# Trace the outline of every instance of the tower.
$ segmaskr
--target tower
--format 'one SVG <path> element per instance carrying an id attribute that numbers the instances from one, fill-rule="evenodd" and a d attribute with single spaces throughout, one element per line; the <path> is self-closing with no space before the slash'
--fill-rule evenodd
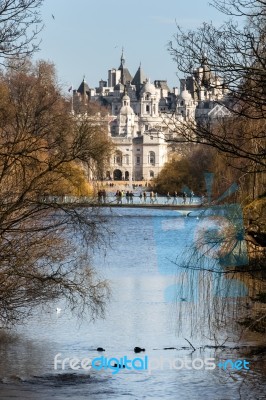
<path id="1" fill-rule="evenodd" d="M 122 98 L 122 106 L 119 112 L 118 117 L 118 132 L 119 136 L 132 137 L 134 136 L 135 116 L 135 114 L 133 110 L 130 105 L 130 98 L 126 93 Z"/>
<path id="2" fill-rule="evenodd" d="M 158 101 L 156 93 L 156 89 L 154 85 L 148 80 L 142 88 L 140 94 L 141 100 L 141 116 L 154 117 L 158 115 Z"/>
<path id="3" fill-rule="evenodd" d="M 128 83 L 132 81 L 132 77 L 129 71 L 125 66 L 125 61 L 123 53 L 123 49 L 122 47 L 122 52 L 120 60 L 120 65 L 118 69 L 118 71 L 120 71 L 120 81 L 123 85 L 127 85 L 125 84 Z"/>

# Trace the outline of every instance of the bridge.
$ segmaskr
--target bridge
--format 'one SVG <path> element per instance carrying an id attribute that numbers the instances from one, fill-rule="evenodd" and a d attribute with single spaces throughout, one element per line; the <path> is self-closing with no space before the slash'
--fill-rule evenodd
<path id="1" fill-rule="evenodd" d="M 125 203 L 109 202 L 96 202 L 92 204 L 89 205 L 91 205 L 101 207 L 105 207 L 126 208 L 137 208 L 158 209 L 179 210 L 189 211 L 187 210 L 190 210 L 197 209 L 202 207 L 202 204 L 192 204 L 162 203 L 143 203 L 145 202 L 139 203 L 131 203 L 123 202 Z M 85 206 L 87 204 L 80 204 Z"/>
<path id="2" fill-rule="evenodd" d="M 181 211 L 182 210 L 186 213 L 191 210 L 200 208 L 203 206 L 201 198 L 194 198 L 192 203 L 187 199 L 186 203 L 183 202 L 183 198 L 179 197 L 170 199 L 165 196 L 159 196 L 155 199 L 151 199 L 148 196 L 145 200 L 137 196 L 129 199 L 124 196 L 117 198 L 113 195 L 109 195 L 100 198 L 96 197 L 60 196 L 52 196 L 48 195 L 39 199 L 42 203 L 51 204 L 56 204 L 69 207 L 93 207 L 126 208 L 141 208 L 154 209 L 177 210 Z"/>

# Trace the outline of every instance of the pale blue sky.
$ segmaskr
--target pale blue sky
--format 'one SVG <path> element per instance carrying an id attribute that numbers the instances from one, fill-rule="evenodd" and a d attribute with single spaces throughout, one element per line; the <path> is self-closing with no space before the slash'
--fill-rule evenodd
<path id="1" fill-rule="evenodd" d="M 122 45 L 124 49 L 124 54 L 126 65 L 133 77 L 141 61 L 144 72 L 152 81 L 156 79 L 167 79 L 170 87 L 179 86 L 175 64 L 167 50 L 167 42 L 171 40 L 176 30 L 176 23 L 186 28 L 195 28 L 204 21 L 222 22 L 223 16 L 208 4 L 209 0 L 136 0 L 132 1 L 120 0 L 45 0 L 41 11 L 45 26 L 40 35 L 42 40 L 40 52 L 34 57 L 54 61 L 60 82 L 66 88 L 73 84 L 74 88 L 78 87 L 84 76 L 90 87 L 96 87 L 100 79 L 107 80 L 108 69 L 119 67 Z"/>

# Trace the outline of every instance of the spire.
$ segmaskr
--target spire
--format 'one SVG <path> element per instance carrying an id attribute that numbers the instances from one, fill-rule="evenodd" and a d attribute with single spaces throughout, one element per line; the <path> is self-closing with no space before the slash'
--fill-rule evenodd
<path id="1" fill-rule="evenodd" d="M 205 51 L 203 52 L 202 53 L 201 66 L 208 65 L 208 57 L 206 52 Z"/>
<path id="2" fill-rule="evenodd" d="M 141 62 L 140 65 L 132 81 L 132 84 L 138 86 L 139 86 L 146 82 L 147 79 L 141 67 Z"/>
<path id="3" fill-rule="evenodd" d="M 119 69 L 122 69 L 123 68 L 125 63 L 124 54 L 123 55 L 124 51 L 124 49 L 122 46 L 122 52 L 120 60 L 121 62 L 120 61 L 120 65 Z"/>
<path id="4" fill-rule="evenodd" d="M 125 66 L 124 52 L 124 48 L 122 48 L 121 61 L 120 65 L 118 69 L 119 70 L 121 71 L 121 82 L 124 86 L 127 83 L 132 81 L 132 77 L 130 73 L 126 67 Z"/>
<path id="5" fill-rule="evenodd" d="M 147 79 L 142 69 L 141 63 L 141 61 L 138 69 L 132 81 L 132 84 L 135 85 L 136 89 L 136 93 L 138 99 L 140 95 L 140 91 L 143 85 L 147 80 Z"/>
<path id="6" fill-rule="evenodd" d="M 81 94 L 82 95 L 88 94 L 89 92 L 89 87 L 85 80 L 85 75 L 83 75 L 83 79 L 82 82 L 77 90 L 77 92 Z"/>
<path id="7" fill-rule="evenodd" d="M 89 87 L 85 80 L 85 75 L 83 75 L 83 79 L 82 82 L 76 92 L 80 94 L 84 104 L 87 104 L 88 98 L 89 100 L 89 95 L 90 91 Z"/>

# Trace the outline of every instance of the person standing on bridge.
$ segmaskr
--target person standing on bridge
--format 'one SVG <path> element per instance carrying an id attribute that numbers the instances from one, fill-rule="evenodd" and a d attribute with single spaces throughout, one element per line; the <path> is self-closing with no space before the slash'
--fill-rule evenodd
<path id="1" fill-rule="evenodd" d="M 150 193 L 150 203 L 153 204 L 154 202 L 154 193 L 152 190 Z"/>
<path id="2" fill-rule="evenodd" d="M 129 193 L 130 201 L 130 203 L 133 204 L 133 199 L 134 195 L 132 191 Z"/>
<path id="3" fill-rule="evenodd" d="M 169 202 L 171 198 L 169 191 L 168 193 L 167 191 L 166 200 L 165 204 L 169 204 Z"/>
<path id="4" fill-rule="evenodd" d="M 117 190 L 116 195 L 115 193 L 117 204 L 122 204 L 122 194 L 120 190 Z"/>
<path id="5" fill-rule="evenodd" d="M 98 203 L 102 203 L 103 192 L 104 191 L 100 190 L 98 192 Z"/>
<path id="6" fill-rule="evenodd" d="M 175 191 L 173 195 L 173 200 L 172 204 L 177 204 L 177 199 L 178 195 L 176 191 Z"/>
<path id="7" fill-rule="evenodd" d="M 146 204 L 146 200 L 147 196 L 146 191 L 143 192 L 144 203 Z"/>
<path id="8" fill-rule="evenodd" d="M 130 196 L 130 194 L 128 190 L 126 193 L 126 198 L 127 204 L 129 204 Z"/>

